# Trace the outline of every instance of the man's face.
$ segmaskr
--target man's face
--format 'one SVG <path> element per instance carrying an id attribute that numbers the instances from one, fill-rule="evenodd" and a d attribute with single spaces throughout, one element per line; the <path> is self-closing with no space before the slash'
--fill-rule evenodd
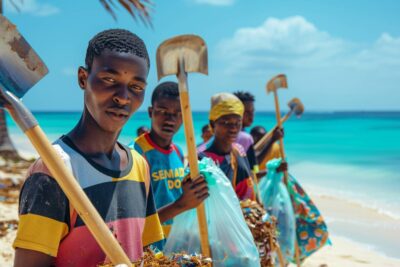
<path id="1" fill-rule="evenodd" d="M 241 116 L 234 114 L 230 114 L 232 115 L 226 115 L 219 118 L 213 123 L 214 132 L 214 136 L 217 141 L 231 144 L 235 142 L 240 131 L 242 126 L 242 120 Z"/>
<path id="2" fill-rule="evenodd" d="M 85 107 L 89 113 L 100 127 L 107 132 L 119 132 L 130 117 L 140 106 L 143 101 L 148 71 L 147 63 L 144 59 L 130 53 L 123 53 L 106 50 L 94 58 L 90 73 L 85 69 L 81 67 L 78 74 L 79 84 L 84 91 L 84 99 Z"/>
<path id="3" fill-rule="evenodd" d="M 162 99 L 157 99 L 154 103 L 152 107 L 149 107 L 149 115 L 151 119 L 152 130 L 154 130 L 157 135 L 167 140 L 172 140 L 173 135 L 178 131 L 182 123 L 182 116 L 180 103 L 179 99 L 169 98 L 164 98 Z"/>
<path id="4" fill-rule="evenodd" d="M 253 138 L 254 142 L 255 143 L 256 143 L 267 133 L 264 131 L 258 130 L 260 131 L 257 131 L 251 134 Z"/>
<path id="5" fill-rule="evenodd" d="M 207 127 L 204 131 L 201 136 L 204 142 L 207 142 L 212 136 L 213 135 L 209 127 Z"/>
<path id="6" fill-rule="evenodd" d="M 254 102 L 249 101 L 245 101 L 243 104 L 244 106 L 243 123 L 243 128 L 251 126 L 253 122 L 254 118 L 254 114 L 255 110 L 254 107 Z"/>

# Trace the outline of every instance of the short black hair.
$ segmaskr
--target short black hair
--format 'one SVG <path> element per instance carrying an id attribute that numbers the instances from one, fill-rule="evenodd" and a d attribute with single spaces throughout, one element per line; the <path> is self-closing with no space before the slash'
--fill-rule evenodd
<path id="1" fill-rule="evenodd" d="M 256 126 L 252 128 L 250 132 L 251 135 L 253 136 L 257 134 L 261 134 L 261 133 L 263 134 L 267 132 L 265 128 L 262 126 Z"/>
<path id="2" fill-rule="evenodd" d="M 254 95 L 249 92 L 241 91 L 237 91 L 233 93 L 236 97 L 237 97 L 243 102 L 254 102 L 255 100 L 255 99 Z"/>
<path id="3" fill-rule="evenodd" d="M 95 56 L 99 56 L 106 49 L 119 52 L 130 53 L 144 59 L 147 63 L 147 67 L 150 68 L 150 63 L 149 56 L 147 51 L 146 46 L 142 39 L 135 34 L 127 30 L 121 29 L 110 29 L 101 32 L 95 35 L 89 42 L 86 53 L 85 62 L 87 70 L 90 72 Z"/>
<path id="4" fill-rule="evenodd" d="M 151 102 L 152 106 L 157 100 L 162 98 L 179 99 L 179 88 L 177 82 L 168 81 L 167 82 L 159 83 L 161 84 L 157 85 L 152 94 Z"/>
<path id="5" fill-rule="evenodd" d="M 202 129 L 202 133 L 205 133 L 208 129 L 209 131 L 210 127 L 209 124 L 207 124 L 203 126 Z"/>

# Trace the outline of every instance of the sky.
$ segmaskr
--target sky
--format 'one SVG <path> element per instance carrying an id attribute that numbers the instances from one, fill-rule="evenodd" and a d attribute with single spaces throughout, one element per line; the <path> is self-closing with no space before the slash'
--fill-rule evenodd
<path id="1" fill-rule="evenodd" d="M 26 94 L 23 100 L 27 107 L 34 111 L 81 111 L 83 106 L 83 93 L 77 84 L 77 68 L 83 64 L 88 41 L 98 32 L 111 28 L 125 28 L 139 35 L 146 43 L 150 56 L 151 66 L 145 100 L 140 110 L 144 110 L 149 106 L 152 89 L 157 85 L 155 55 L 158 45 L 165 40 L 180 34 L 196 34 L 204 39 L 208 48 L 209 75 L 189 73 L 189 87 L 192 109 L 198 111 L 208 111 L 211 96 L 219 92 L 249 91 L 256 96 L 256 111 L 274 111 L 273 96 L 266 93 L 265 85 L 275 75 L 282 73 L 287 75 L 289 89 L 277 91 L 283 109 L 292 97 L 300 97 L 307 111 L 383 111 L 400 110 L 400 1 L 396 0 L 255 0 L 153 0 L 151 16 L 153 26 L 149 27 L 134 20 L 122 7 L 117 10 L 117 22 L 107 13 L 98 0 L 77 1 L 43 0 L 11 0 L 21 8 L 18 13 L 8 0 L 4 0 L 4 14 L 11 20 L 45 62 L 51 72 Z M 176 77 L 171 76 L 161 79 L 175 81 Z"/>

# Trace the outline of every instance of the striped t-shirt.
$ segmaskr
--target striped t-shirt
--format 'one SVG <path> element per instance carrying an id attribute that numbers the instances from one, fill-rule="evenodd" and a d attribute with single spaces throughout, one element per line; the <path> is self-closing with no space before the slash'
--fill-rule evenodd
<path id="1" fill-rule="evenodd" d="M 198 147 L 197 151 L 199 159 L 206 157 L 211 158 L 219 167 L 223 171 L 227 177 L 231 182 L 234 189 L 237 195 L 240 200 L 244 200 L 248 199 L 255 200 L 254 184 L 253 182 L 252 175 L 247 157 L 245 152 L 243 148 L 240 144 L 236 143 L 232 143 L 232 149 L 231 153 L 225 154 L 221 154 L 214 150 L 212 144 L 214 143 L 210 143 L 206 146 Z"/>
<path id="2" fill-rule="evenodd" d="M 143 247 L 159 241 L 164 238 L 152 194 L 147 163 L 138 153 L 121 145 L 128 155 L 128 166 L 123 170 L 110 170 L 103 167 L 88 158 L 76 148 L 69 138 L 64 136 L 53 145 L 75 177 L 128 256 L 133 261 L 139 259 L 143 253 Z M 28 177 L 21 191 L 19 208 L 20 220 L 17 234 L 13 247 L 38 251 L 46 254 L 55 257 L 55 266 L 94 266 L 107 260 L 105 255 L 84 223 L 70 204 L 64 193 L 51 175 L 40 158 L 31 167 L 28 172 Z"/>
<path id="3" fill-rule="evenodd" d="M 160 147 L 152 141 L 149 134 L 145 133 L 136 139 L 134 144 L 130 144 L 130 147 L 134 146 L 134 149 L 142 155 L 148 162 L 150 169 L 151 183 L 154 195 L 157 210 L 176 201 L 182 194 L 181 184 L 184 177 L 184 173 L 183 152 L 179 147 L 172 143 L 167 150 Z M 165 234 L 167 238 L 173 221 L 172 219 L 163 223 L 164 234 Z"/>

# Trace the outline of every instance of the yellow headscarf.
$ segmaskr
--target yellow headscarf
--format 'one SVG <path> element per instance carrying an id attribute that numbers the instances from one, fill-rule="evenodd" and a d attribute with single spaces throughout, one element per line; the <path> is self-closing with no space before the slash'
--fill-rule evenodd
<path id="1" fill-rule="evenodd" d="M 230 93 L 220 93 L 213 96 L 212 95 L 211 102 L 211 108 L 209 116 L 209 120 L 214 121 L 223 116 L 226 115 L 236 114 L 242 117 L 243 116 L 244 108 L 243 104 L 242 104 L 241 100 L 234 95 Z"/>

